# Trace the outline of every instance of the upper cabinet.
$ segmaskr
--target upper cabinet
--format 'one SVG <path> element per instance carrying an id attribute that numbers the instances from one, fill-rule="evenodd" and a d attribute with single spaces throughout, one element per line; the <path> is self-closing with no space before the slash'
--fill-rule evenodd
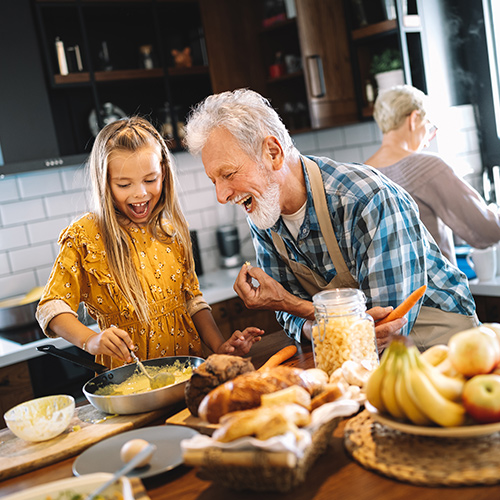
<path id="1" fill-rule="evenodd" d="M 374 98 L 380 89 L 399 84 L 410 84 L 427 93 L 427 89 L 422 38 L 422 25 L 416 0 L 345 0 L 347 25 L 349 32 L 354 80 L 359 110 L 362 118 L 372 116 Z"/>
<path id="2" fill-rule="evenodd" d="M 259 45 L 260 51 L 260 71 L 263 76 L 264 84 L 260 91 L 269 98 L 292 133 L 335 126 L 355 122 L 357 118 L 357 112 L 344 10 L 342 0 L 261 0 L 253 3 L 255 9 L 260 9 Z"/>
<path id="3" fill-rule="evenodd" d="M 0 119 L 0 140 L 4 165 L 0 167 L 0 174 L 69 164 L 84 160 L 90 151 L 96 134 L 107 123 L 121 116 L 139 114 L 148 117 L 162 133 L 173 150 L 181 148 L 184 120 L 191 106 L 213 92 L 205 40 L 204 29 L 198 2 L 193 0 L 124 0 L 112 1 L 90 0 L 16 0 L 16 2 L 0 2 L 0 27 L 4 36 L 0 42 L 0 59 L 3 69 L 9 68 L 9 79 L 1 79 L 0 90 L 2 99 L 9 107 Z"/>
<path id="4" fill-rule="evenodd" d="M 88 156 L 96 134 L 108 122 L 125 115 L 139 114 L 148 117 L 162 133 L 173 150 L 181 150 L 185 118 L 192 106 L 213 93 L 245 87 L 255 90 L 268 98 L 292 134 L 358 122 L 367 106 L 364 87 L 370 79 L 369 66 L 374 55 L 386 47 L 397 49 L 405 66 L 406 81 L 418 81 L 413 66 L 406 71 L 407 58 L 414 65 L 410 42 L 402 41 L 402 15 L 389 19 L 359 20 L 353 8 L 356 4 L 383 5 L 381 0 L 17 0 L 0 3 L 0 61 L 3 72 L 10 77 L 0 79 L 0 95 L 3 107 L 0 116 L 0 145 L 5 165 L 0 165 L 0 174 L 79 163 Z"/>

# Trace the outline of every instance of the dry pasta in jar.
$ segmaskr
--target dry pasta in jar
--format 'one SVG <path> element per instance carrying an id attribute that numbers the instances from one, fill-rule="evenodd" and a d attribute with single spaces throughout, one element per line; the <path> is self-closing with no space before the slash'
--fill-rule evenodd
<path id="1" fill-rule="evenodd" d="M 315 312 L 315 320 L 312 331 L 312 340 L 315 366 L 325 371 L 330 375 L 346 361 L 367 362 L 374 368 L 378 362 L 378 356 L 375 331 L 373 318 L 366 313 L 365 296 L 359 289 L 334 289 L 321 292 L 313 296 L 313 301 Z"/>

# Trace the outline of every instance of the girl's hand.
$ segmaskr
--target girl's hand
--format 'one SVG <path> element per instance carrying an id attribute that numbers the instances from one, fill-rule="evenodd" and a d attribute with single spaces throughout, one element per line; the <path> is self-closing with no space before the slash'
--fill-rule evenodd
<path id="1" fill-rule="evenodd" d="M 217 354 L 230 354 L 240 356 L 246 355 L 250 350 L 253 344 L 261 340 L 261 337 L 265 331 L 255 327 L 248 327 L 242 332 L 238 330 L 235 331 L 230 338 L 219 347 Z"/>
<path id="2" fill-rule="evenodd" d="M 401 329 L 407 323 L 407 319 L 403 317 L 381 325 L 375 324 L 375 329 L 379 353 L 388 346 L 393 335 L 399 334 Z M 386 317 L 393 309 L 393 307 L 380 307 L 378 306 L 368 310 L 367 313 L 371 315 L 376 322 Z"/>
<path id="3" fill-rule="evenodd" d="M 90 337 L 86 344 L 86 350 L 90 353 L 96 355 L 108 355 L 128 363 L 132 361 L 130 354 L 130 350 L 134 349 L 134 345 L 127 332 L 117 327 L 112 326 Z"/>

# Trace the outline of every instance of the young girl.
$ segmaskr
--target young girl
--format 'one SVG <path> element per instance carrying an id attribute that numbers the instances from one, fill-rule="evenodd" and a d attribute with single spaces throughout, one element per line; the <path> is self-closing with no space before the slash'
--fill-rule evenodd
<path id="1" fill-rule="evenodd" d="M 264 332 L 254 326 L 235 333 L 225 342 L 214 321 L 209 305 L 204 301 L 195 272 L 189 230 L 178 201 L 171 158 L 164 141 L 155 128 L 145 119 L 134 117 L 113 122 L 102 129 L 97 137 L 87 166 L 92 183 L 93 209 L 63 231 L 59 239 L 60 251 L 37 309 L 37 320 L 48 337 L 60 336 L 97 357 L 97 361 L 112 369 L 131 360 L 130 349 L 142 360 L 164 356 L 185 355 L 202 356 L 201 340 L 215 353 L 245 355 Z M 95 318 L 101 331 L 97 333 L 80 323 L 76 312 L 80 302 L 84 302 L 90 315 Z"/>

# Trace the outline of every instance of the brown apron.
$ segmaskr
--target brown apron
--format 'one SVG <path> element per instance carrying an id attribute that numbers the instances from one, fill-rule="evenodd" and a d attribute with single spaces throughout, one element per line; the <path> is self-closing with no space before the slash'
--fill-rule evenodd
<path id="1" fill-rule="evenodd" d="M 289 259 L 283 239 L 276 232 L 271 231 L 274 245 L 279 255 L 290 269 L 304 289 L 311 297 L 321 291 L 336 288 L 359 288 L 359 284 L 349 271 L 340 250 L 332 225 L 325 194 L 320 170 L 317 164 L 306 157 L 302 156 L 310 182 L 314 207 L 319 221 L 320 229 L 328 249 L 329 255 L 338 274 L 329 283 L 321 276 L 305 265 Z M 422 306 L 410 334 L 418 348 L 422 351 L 435 344 L 446 344 L 449 338 L 456 332 L 477 326 L 479 322 L 476 315 L 468 316 L 457 313 L 443 311 L 432 307 Z"/>

